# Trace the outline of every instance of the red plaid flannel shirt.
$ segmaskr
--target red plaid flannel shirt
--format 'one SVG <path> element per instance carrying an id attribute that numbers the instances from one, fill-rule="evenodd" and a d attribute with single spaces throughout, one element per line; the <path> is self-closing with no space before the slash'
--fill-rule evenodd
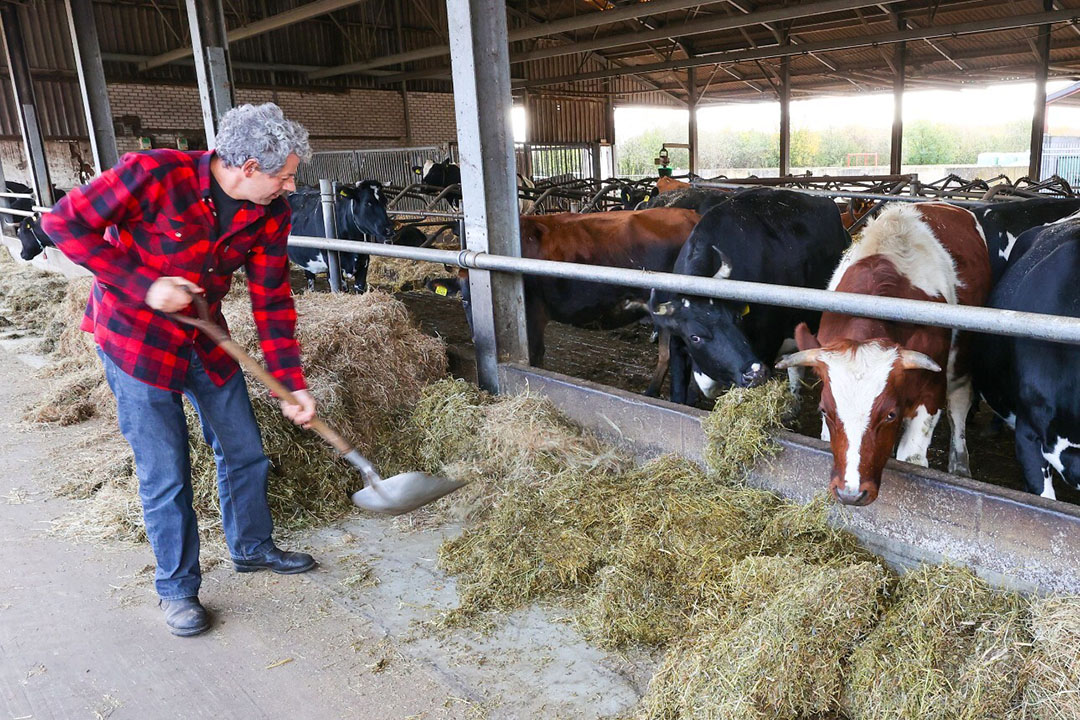
<path id="1" fill-rule="evenodd" d="M 265 358 L 271 372 L 291 390 L 305 389 L 295 328 L 296 318 L 291 292 L 286 244 L 291 225 L 291 210 L 285 199 L 275 199 L 268 207 L 245 202 L 236 213 L 229 230 L 218 238 L 210 185 L 212 152 L 151 151 L 126 154 L 115 168 L 68 194 L 43 219 L 42 228 L 67 257 L 90 270 L 96 278 L 81 329 L 92 332 L 99 347 L 125 372 L 150 385 L 181 393 L 192 349 L 198 354 L 212 380 L 221 386 L 239 369 L 228 355 L 199 332 L 149 308 L 144 301 L 151 284 L 161 276 L 180 276 L 205 288 L 211 318 L 224 326 L 220 302 L 230 288 L 233 272 L 242 266 L 246 269 L 254 319 Z"/>

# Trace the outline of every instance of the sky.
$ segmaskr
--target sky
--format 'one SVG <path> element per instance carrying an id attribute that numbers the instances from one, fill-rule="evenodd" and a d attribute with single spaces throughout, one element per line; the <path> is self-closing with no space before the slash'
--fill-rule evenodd
<path id="1" fill-rule="evenodd" d="M 968 125 L 999 125 L 1017 120 L 1031 121 L 1035 88 L 1033 83 L 1015 83 L 984 88 L 953 91 L 909 91 L 904 95 L 904 121 L 909 122 L 924 119 L 948 123 L 962 123 Z M 791 102 L 792 127 L 800 129 L 822 129 L 856 124 L 871 127 L 887 128 L 891 126 L 893 110 L 892 93 L 826 97 Z M 698 113 L 699 126 L 714 129 L 779 129 L 779 104 L 775 102 L 741 103 L 703 108 Z M 616 108 L 616 134 L 619 141 L 642 133 L 655 126 L 687 121 L 687 110 L 630 107 Z M 1052 106 L 1048 117 L 1050 134 L 1080 134 L 1080 108 Z M 1059 81 L 1046 84 L 1048 94 L 1071 84 Z M 520 121 L 524 128 L 524 114 Z"/>

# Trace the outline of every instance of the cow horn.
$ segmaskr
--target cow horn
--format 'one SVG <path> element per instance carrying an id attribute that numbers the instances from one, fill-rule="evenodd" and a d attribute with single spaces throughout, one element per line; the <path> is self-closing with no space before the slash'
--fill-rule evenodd
<path id="1" fill-rule="evenodd" d="M 934 372 L 940 372 L 941 368 L 936 362 L 924 354 L 913 350 L 904 349 L 899 352 L 902 369 L 917 369 L 926 370 Z"/>
<path id="2" fill-rule="evenodd" d="M 655 315 L 662 316 L 673 315 L 675 311 L 673 303 L 669 301 L 660 304 L 655 309 L 650 312 Z"/>
<path id="3" fill-rule="evenodd" d="M 808 366 L 816 364 L 821 350 L 820 348 L 814 348 L 801 351 L 782 357 L 774 366 L 778 369 L 784 369 L 797 366 Z"/>
<path id="4" fill-rule="evenodd" d="M 724 252 L 714 247 L 715 252 L 719 255 L 721 263 L 720 267 L 714 276 L 715 278 L 722 279 L 726 279 L 730 277 L 732 272 L 732 265 L 730 260 Z"/>

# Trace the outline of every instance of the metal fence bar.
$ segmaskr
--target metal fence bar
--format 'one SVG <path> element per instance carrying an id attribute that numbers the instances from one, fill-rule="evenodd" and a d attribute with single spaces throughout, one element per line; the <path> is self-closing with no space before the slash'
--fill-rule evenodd
<path id="1" fill-rule="evenodd" d="M 0 207 L 0 213 L 15 215 L 25 217 L 34 217 L 37 213 L 32 211 L 28 211 L 10 208 Z M 42 211 L 49 211 L 47 208 Z"/>
<path id="2" fill-rule="evenodd" d="M 466 268 L 538 275 L 670 291 L 684 294 L 840 313 L 886 320 L 926 324 L 1048 341 L 1080 344 L 1080 318 L 949 304 L 761 283 L 523 258 L 516 258 L 472 251 L 453 251 L 345 241 L 332 241 L 306 236 L 290 236 L 289 243 L 299 247 L 329 248 L 343 251 L 427 261 Z"/>

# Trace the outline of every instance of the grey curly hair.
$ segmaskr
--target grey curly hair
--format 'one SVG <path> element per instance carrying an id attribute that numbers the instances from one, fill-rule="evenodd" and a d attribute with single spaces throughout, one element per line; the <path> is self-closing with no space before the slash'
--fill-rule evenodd
<path id="1" fill-rule="evenodd" d="M 216 152 L 227 167 L 240 167 L 249 159 L 256 159 L 263 173 L 275 174 L 284 167 L 289 155 L 294 153 L 304 162 L 311 160 L 312 152 L 308 141 L 309 133 L 301 124 L 286 119 L 280 107 L 273 103 L 265 103 L 258 106 L 247 104 L 230 109 L 221 117 L 216 142 Z"/>

